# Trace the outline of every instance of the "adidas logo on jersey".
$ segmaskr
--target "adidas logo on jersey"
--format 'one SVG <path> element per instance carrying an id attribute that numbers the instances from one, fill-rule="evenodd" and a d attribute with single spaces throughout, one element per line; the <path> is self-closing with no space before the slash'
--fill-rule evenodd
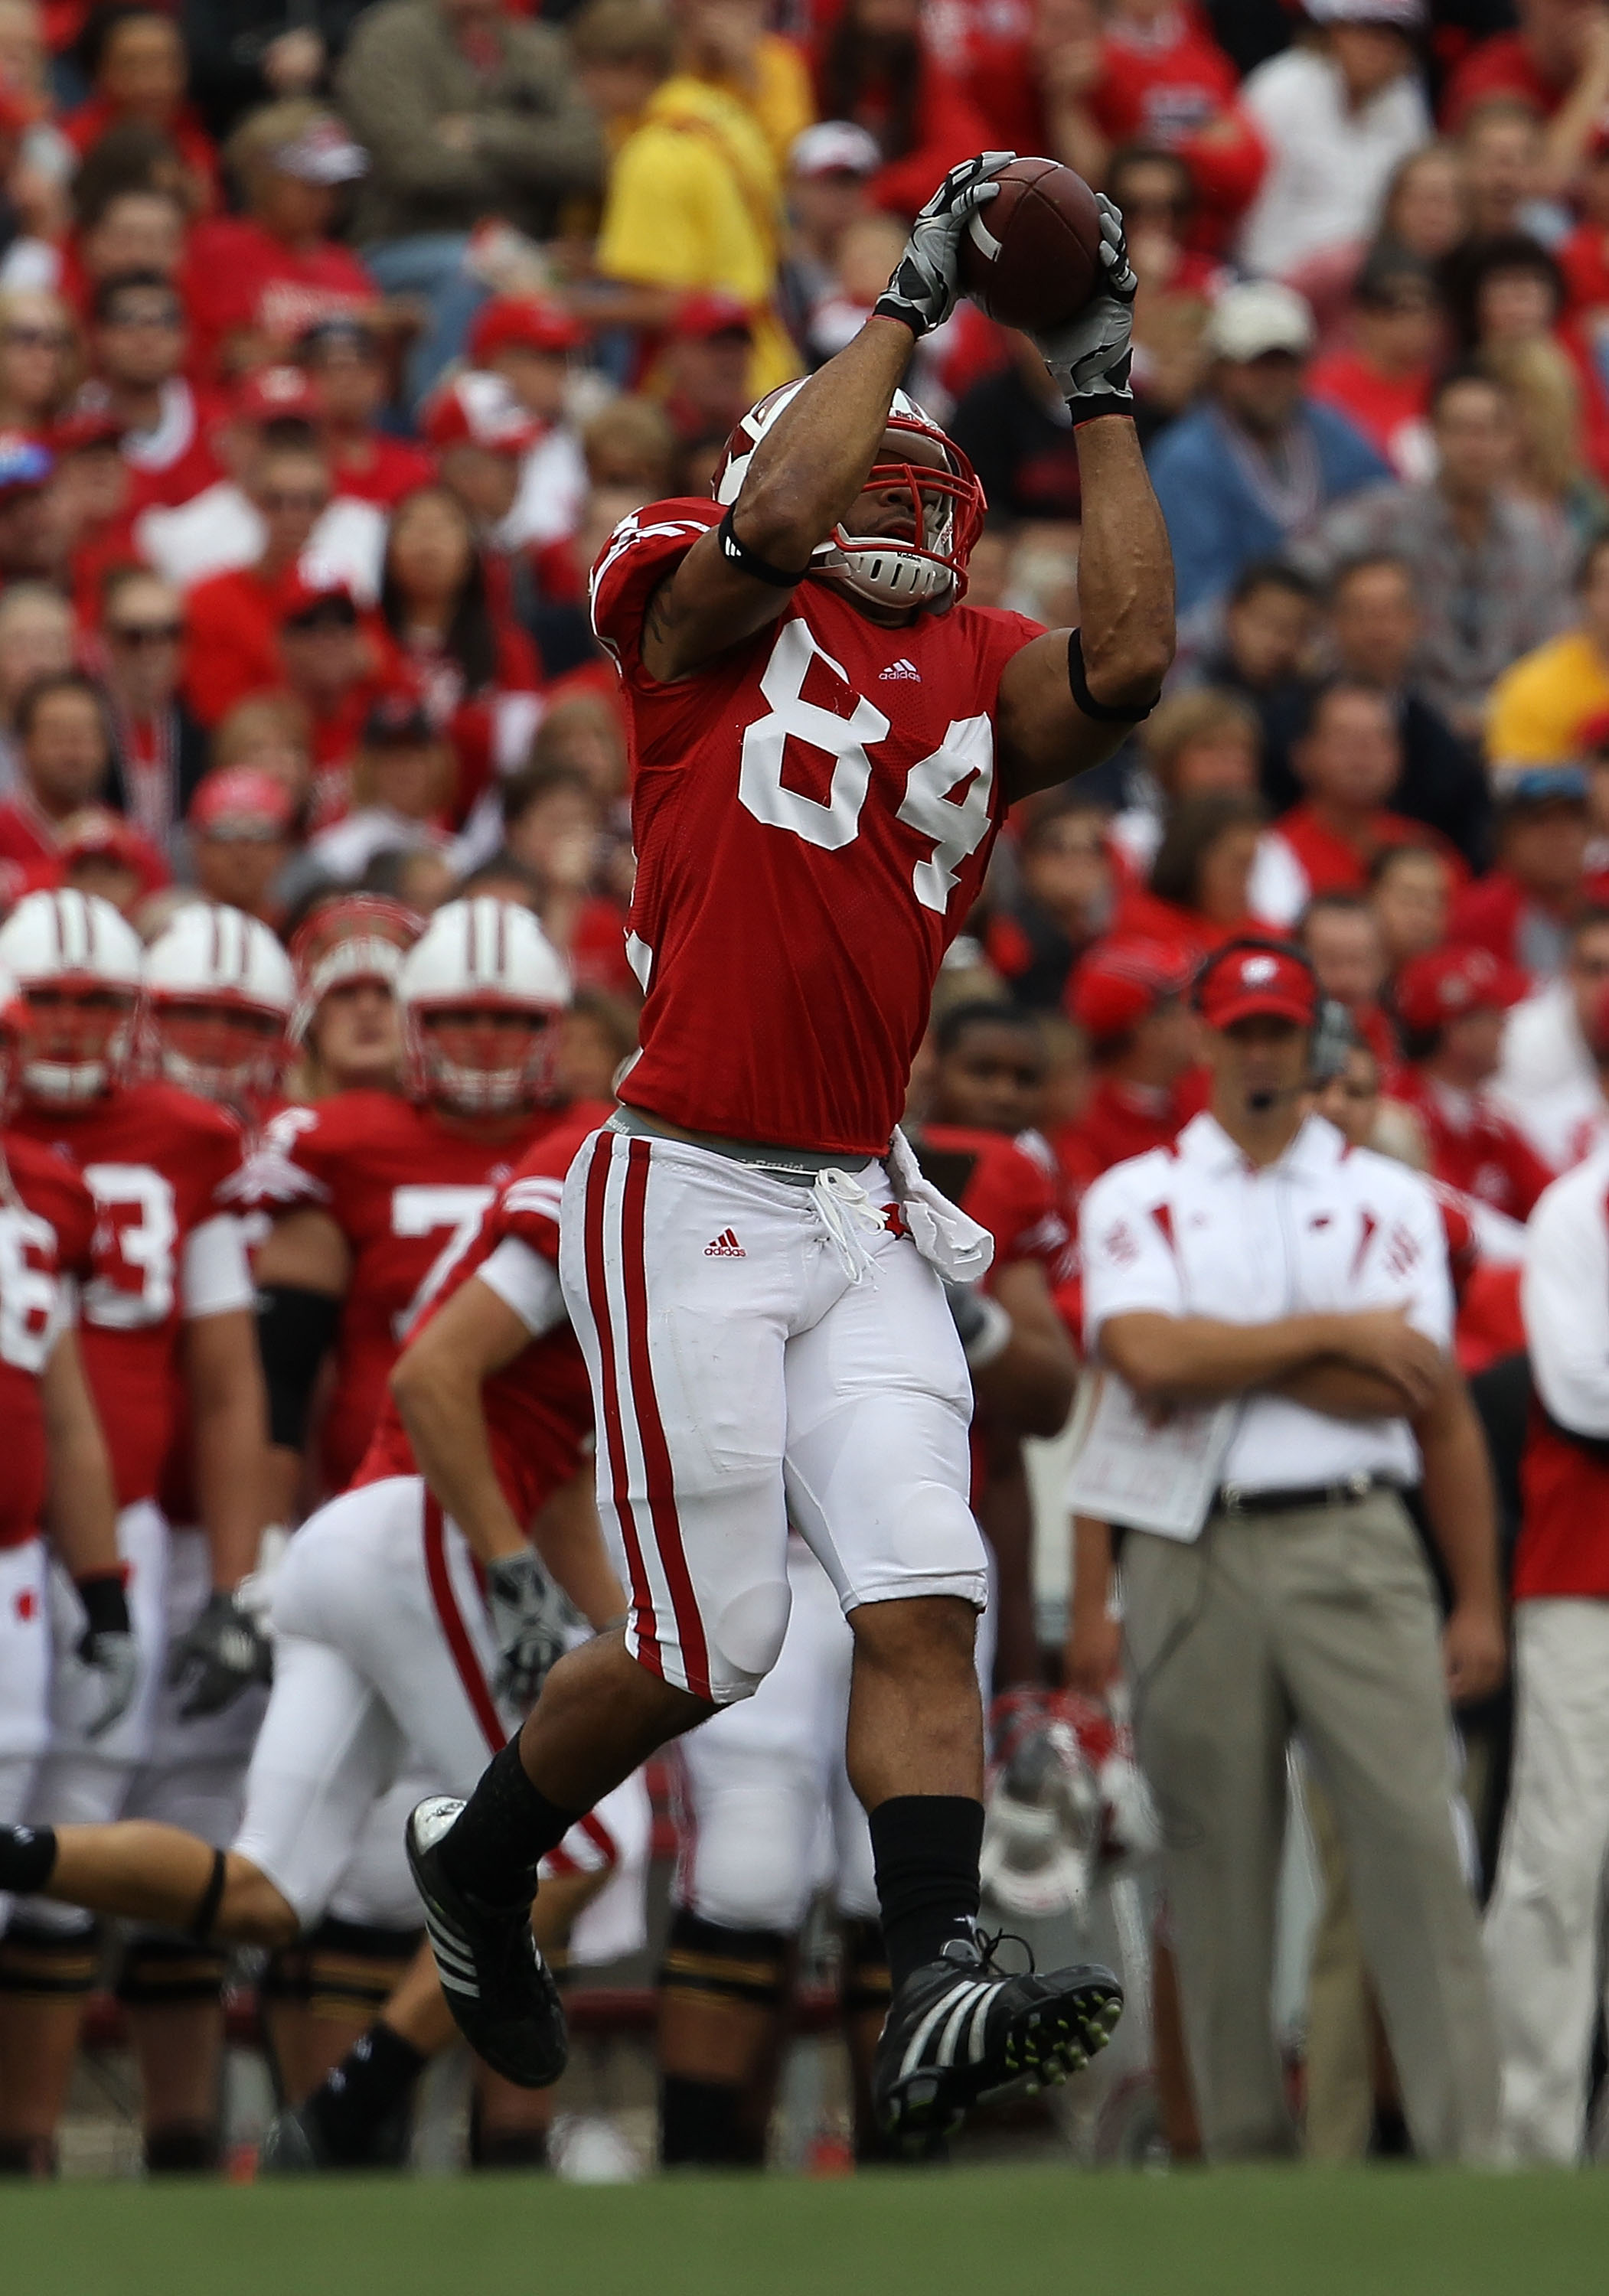
<path id="1" fill-rule="evenodd" d="M 747 1257 L 732 1229 L 725 1230 L 705 1247 L 705 1256 L 740 1258 Z"/>
<path id="2" fill-rule="evenodd" d="M 885 668 L 880 673 L 880 680 L 904 680 L 921 681 L 921 673 L 907 658 L 902 657 Z"/>

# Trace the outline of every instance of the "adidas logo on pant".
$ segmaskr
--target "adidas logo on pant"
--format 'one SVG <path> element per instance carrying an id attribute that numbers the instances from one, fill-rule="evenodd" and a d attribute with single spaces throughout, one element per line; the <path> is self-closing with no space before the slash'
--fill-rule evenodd
<path id="1" fill-rule="evenodd" d="M 705 1256 L 740 1258 L 747 1257 L 732 1229 L 727 1228 L 705 1247 Z"/>

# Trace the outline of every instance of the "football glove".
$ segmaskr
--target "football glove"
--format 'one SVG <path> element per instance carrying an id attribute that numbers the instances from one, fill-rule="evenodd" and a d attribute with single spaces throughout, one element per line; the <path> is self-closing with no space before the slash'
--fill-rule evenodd
<path id="1" fill-rule="evenodd" d="M 185 1688 L 178 1711 L 186 1719 L 219 1713 L 251 1685 L 272 1680 L 272 1653 L 259 1621 L 236 1594 L 215 1591 L 192 1627 L 173 1646 L 167 1677 L 170 1685 Z"/>
<path id="2" fill-rule="evenodd" d="M 526 1549 L 497 1558 L 486 1568 L 488 1602 L 500 1659 L 492 1687 L 497 1697 L 523 1710 L 534 1703 L 546 1676 L 563 1652 L 571 1607 L 534 1553 Z"/>
<path id="3" fill-rule="evenodd" d="M 953 167 L 919 213 L 903 254 L 884 292 L 874 306 L 874 315 L 900 320 L 918 339 L 949 318 L 960 293 L 956 275 L 960 237 L 973 212 L 997 196 L 998 187 L 989 180 L 1017 156 L 1010 152 L 989 152 Z"/>
<path id="4" fill-rule="evenodd" d="M 1074 319 L 1048 332 L 1034 332 L 1032 338 L 1068 403 L 1075 422 L 1100 414 L 1131 412 L 1134 399 L 1130 381 L 1132 316 L 1137 281 L 1129 261 L 1120 210 L 1105 194 L 1096 194 L 1102 219 L 1102 258 L 1106 275 L 1104 287 Z"/>
<path id="5" fill-rule="evenodd" d="M 93 1740 L 110 1731 L 127 1711 L 135 1693 L 140 1670 L 139 1655 L 130 1621 L 125 1589 L 120 1574 L 108 1572 L 86 1577 L 76 1582 L 87 1621 L 75 1649 L 78 1660 L 98 1677 L 103 1699 L 94 1718 L 86 1725 L 86 1735 Z"/>

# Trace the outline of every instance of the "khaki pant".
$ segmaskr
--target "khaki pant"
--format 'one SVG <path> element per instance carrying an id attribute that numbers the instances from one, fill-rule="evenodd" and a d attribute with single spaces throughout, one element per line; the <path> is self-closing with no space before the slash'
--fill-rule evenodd
<path id="1" fill-rule="evenodd" d="M 1140 1753 L 1163 1816 L 1165 1879 L 1175 1935 L 1188 2055 L 1210 2159 L 1286 2156 L 1297 2149 L 1271 2021 L 1276 1890 L 1285 1820 L 1286 1741 L 1299 1726 L 1334 1803 L 1365 1952 L 1400 2074 L 1408 2123 L 1421 2159 L 1484 2160 L 1495 2148 L 1498 2080 L 1492 2012 L 1475 1910 L 1464 1880 L 1450 1813 L 1449 1725 L 1432 1585 L 1407 1515 L 1393 1496 L 1378 1493 L 1355 1505 L 1235 1519 L 1215 1515 L 1194 1547 L 1137 1534 L 1126 1548 L 1126 1627 Z"/>

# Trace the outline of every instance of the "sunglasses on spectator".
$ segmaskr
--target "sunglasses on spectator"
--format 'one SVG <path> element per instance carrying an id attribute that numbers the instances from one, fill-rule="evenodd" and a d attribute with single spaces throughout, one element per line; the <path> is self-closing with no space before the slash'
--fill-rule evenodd
<path id="1" fill-rule="evenodd" d="M 8 348 L 47 348 L 64 353 L 71 348 L 74 337 L 67 331 L 14 323 L 4 329 L 3 340 Z"/>
<path id="2" fill-rule="evenodd" d="M 134 648 L 176 644 L 184 638 L 185 625 L 176 620 L 145 624 L 126 623 L 107 625 L 107 635 L 111 643 Z"/>
<path id="3" fill-rule="evenodd" d="M 325 493 L 311 490 L 273 490 L 259 496 L 259 505 L 265 512 L 275 513 L 300 511 L 316 513 L 321 512 L 327 507 L 329 497 Z"/>

